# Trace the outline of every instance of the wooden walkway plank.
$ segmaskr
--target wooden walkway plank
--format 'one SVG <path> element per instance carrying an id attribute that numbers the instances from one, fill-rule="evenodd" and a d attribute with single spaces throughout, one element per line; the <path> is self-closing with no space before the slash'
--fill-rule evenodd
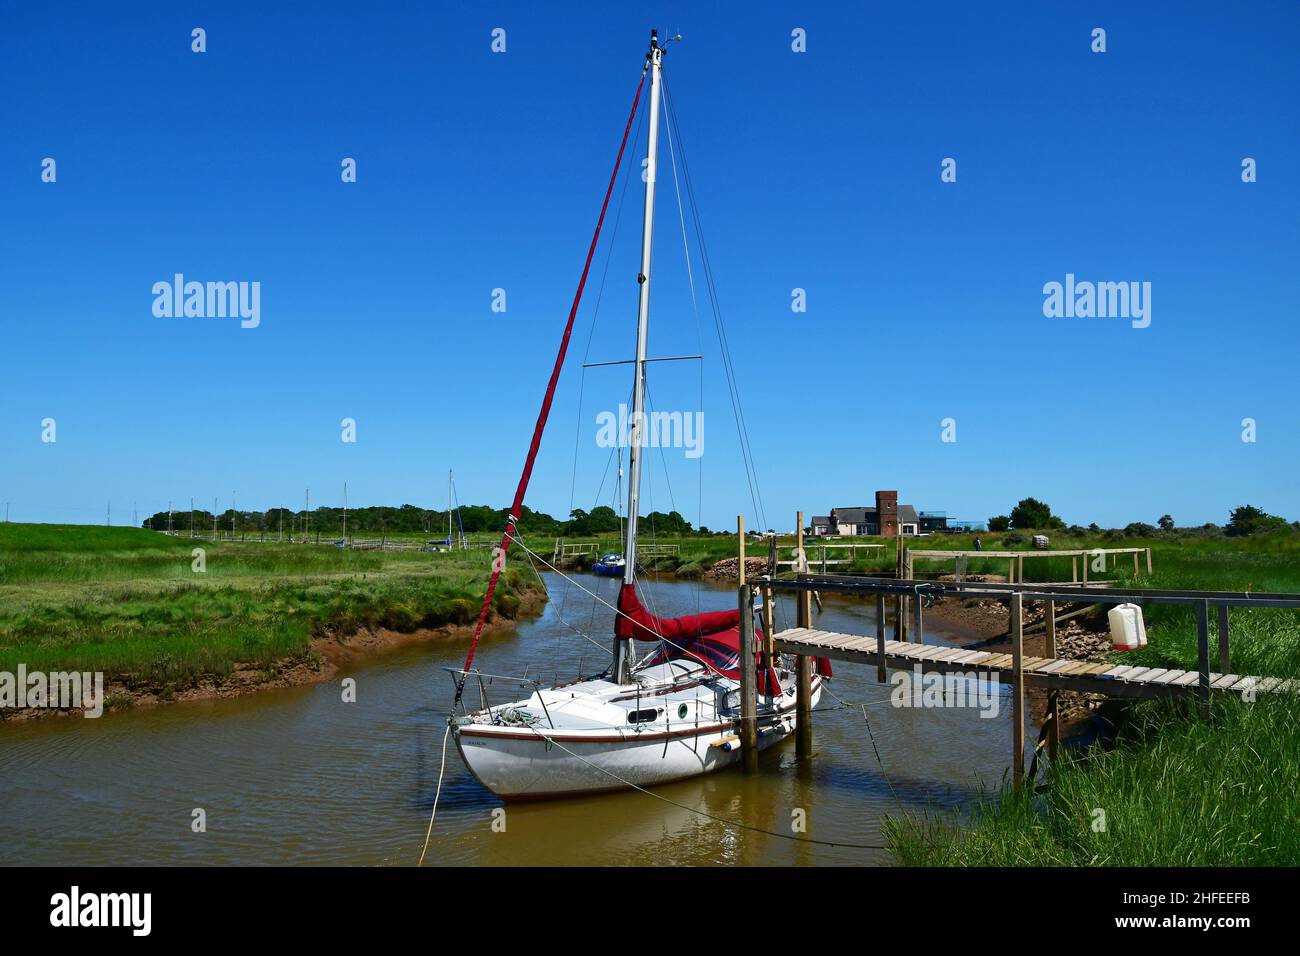
<path id="1" fill-rule="evenodd" d="M 1050 677 L 1059 681 L 1058 687 L 1077 686 L 1081 691 L 1098 690 L 1097 682 L 1117 682 L 1182 692 L 1200 686 L 1200 672 L 1171 668 L 1158 668 L 1039 657 L 1022 658 L 1023 672 L 1037 678 Z M 1013 666 L 1012 654 L 941 645 L 888 641 L 884 645 L 887 666 L 898 668 L 919 665 L 924 672 L 933 673 L 958 668 L 1005 674 Z M 877 637 L 797 627 L 775 632 L 774 639 L 813 657 L 827 651 L 872 664 L 879 662 Z M 1300 693 L 1300 679 L 1210 673 L 1210 690 L 1217 692 Z"/>
<path id="2" fill-rule="evenodd" d="M 1149 674 L 1155 669 L 1147 667 L 1138 667 L 1123 677 L 1125 682 L 1132 683 L 1138 683 L 1143 682 L 1145 675 Z"/>

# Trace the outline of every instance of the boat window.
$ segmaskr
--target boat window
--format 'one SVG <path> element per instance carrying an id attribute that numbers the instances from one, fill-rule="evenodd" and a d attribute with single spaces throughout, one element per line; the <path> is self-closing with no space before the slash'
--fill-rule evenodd
<path id="1" fill-rule="evenodd" d="M 678 715 L 679 719 L 686 719 L 688 712 L 688 705 L 684 703 L 681 703 L 678 709 Z"/>
<path id="2" fill-rule="evenodd" d="M 628 719 L 628 723 L 633 724 L 654 721 L 657 717 L 659 712 L 656 708 L 639 710 L 629 712 Z"/>

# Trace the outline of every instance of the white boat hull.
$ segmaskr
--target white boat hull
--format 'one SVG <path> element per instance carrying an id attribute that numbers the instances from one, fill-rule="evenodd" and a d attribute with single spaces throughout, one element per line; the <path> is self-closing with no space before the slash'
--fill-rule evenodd
<path id="1" fill-rule="evenodd" d="M 559 798 L 639 787 L 651 787 L 703 774 L 734 764 L 742 758 L 733 721 L 706 724 L 652 725 L 639 730 L 630 727 L 575 734 L 542 727 L 501 727 L 479 724 L 452 727 L 461 757 L 474 776 L 495 795 L 508 800 Z M 792 734 L 796 727 L 795 704 L 793 696 L 784 699 L 775 714 L 760 715 L 759 749 L 769 748 Z M 813 704 L 820 698 L 820 678 L 813 678 Z"/>

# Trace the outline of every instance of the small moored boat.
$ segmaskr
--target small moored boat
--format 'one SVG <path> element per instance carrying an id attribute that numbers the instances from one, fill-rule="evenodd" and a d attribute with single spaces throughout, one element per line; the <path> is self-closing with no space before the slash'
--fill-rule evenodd
<path id="1" fill-rule="evenodd" d="M 615 553 L 610 553 L 603 556 L 593 564 L 593 574 L 610 577 L 624 577 L 626 563 L 622 555 Z"/>

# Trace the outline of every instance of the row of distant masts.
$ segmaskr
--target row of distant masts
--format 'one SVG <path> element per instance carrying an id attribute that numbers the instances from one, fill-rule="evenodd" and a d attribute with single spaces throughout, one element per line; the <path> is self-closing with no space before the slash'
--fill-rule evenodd
<path id="1" fill-rule="evenodd" d="M 453 527 L 454 477 L 453 471 L 448 470 L 447 543 L 460 548 L 467 547 L 466 537 L 462 529 Z M 310 531 L 310 487 L 304 493 L 303 527 L 302 532 L 303 540 L 307 542 Z M 347 540 L 348 500 L 348 483 L 343 482 L 342 538 Z M 231 521 L 231 534 L 238 532 L 237 523 L 239 513 L 237 507 L 237 493 L 232 490 Z M 218 536 L 218 498 L 214 495 L 212 518 L 212 534 L 214 538 Z M 168 506 L 168 523 L 166 531 L 169 535 L 175 535 L 174 509 L 170 500 Z M 190 498 L 189 515 L 189 536 L 195 536 L 194 518 L 195 512 L 194 499 Z M 283 540 L 283 519 L 286 510 L 282 503 L 278 517 L 278 537 Z M 291 521 L 291 539 L 297 535 L 296 515 Z M 133 501 L 133 526 L 138 526 L 138 509 Z M 111 525 L 111 501 L 106 508 L 106 525 Z M 6 502 L 5 521 L 8 522 L 9 503 Z"/>
<path id="2" fill-rule="evenodd" d="M 304 542 L 308 538 L 310 527 L 310 487 L 304 493 L 303 526 L 302 532 Z M 232 491 L 232 498 L 230 528 L 232 536 L 238 531 L 237 522 L 239 515 L 237 507 L 237 492 Z M 342 533 L 345 540 L 347 535 L 348 495 L 347 483 L 343 482 L 343 498 Z M 218 535 L 218 516 L 219 500 L 214 495 L 212 517 L 212 534 L 214 538 Z M 166 533 L 170 535 L 176 535 L 173 504 L 168 501 L 168 521 Z M 189 520 L 189 534 L 192 538 L 195 534 L 194 518 L 195 514 L 195 499 L 190 497 Z M 283 519 L 286 510 L 282 502 L 278 517 L 278 536 L 283 539 Z M 138 526 L 138 513 L 133 501 L 133 526 Z M 297 534 L 295 515 L 291 521 L 291 538 Z M 106 524 L 111 524 L 111 502 L 108 507 Z"/>

